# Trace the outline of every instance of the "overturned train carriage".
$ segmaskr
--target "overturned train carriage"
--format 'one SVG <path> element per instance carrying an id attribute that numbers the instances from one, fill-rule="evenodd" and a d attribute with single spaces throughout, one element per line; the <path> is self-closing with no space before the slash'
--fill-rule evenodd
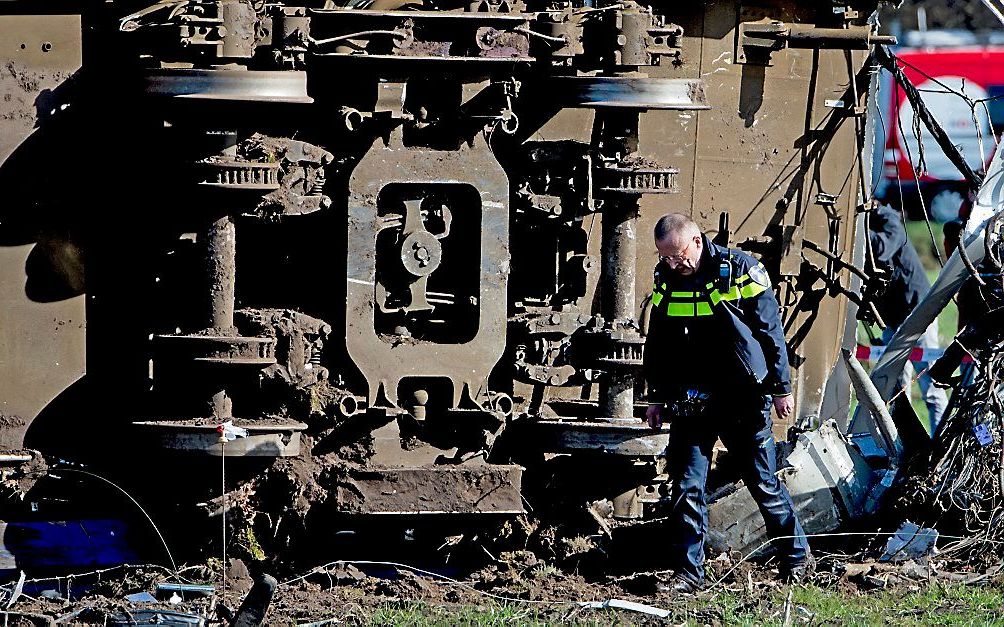
<path id="1" fill-rule="evenodd" d="M 642 425 L 646 393 L 640 372 L 653 265 L 652 225 L 667 210 L 688 213 L 721 242 L 755 253 L 769 269 L 782 307 L 800 420 L 846 414 L 847 385 L 831 376 L 854 320 L 845 293 L 851 286 L 857 210 L 867 198 L 869 47 L 883 40 L 870 21 L 875 3 L 842 1 L 662 3 L 594 0 L 295 2 L 232 0 L 49 2 L 10 1 L 0 5 L 4 63 L 0 71 L 0 451 L 31 449 L 99 471 L 144 495 L 162 513 L 201 502 L 205 513 L 218 513 L 220 456 L 225 456 L 231 504 L 269 513 L 267 538 L 355 514 L 518 514 L 536 488 L 522 473 L 562 458 L 575 469 L 561 491 L 566 502 L 609 501 L 612 520 L 643 520 L 668 494 L 658 461 L 667 437 Z M 248 436 L 224 443 L 216 426 L 230 421 Z M 659 359 L 687 360 L 667 347 Z"/>

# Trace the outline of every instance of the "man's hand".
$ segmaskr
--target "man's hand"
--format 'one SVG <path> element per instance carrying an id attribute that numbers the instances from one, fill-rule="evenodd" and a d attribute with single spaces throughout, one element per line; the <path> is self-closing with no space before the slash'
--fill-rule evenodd
<path id="1" fill-rule="evenodd" d="M 655 429 L 660 429 L 662 426 L 662 404 L 650 404 L 646 410 L 646 419 L 650 428 Z"/>
<path id="2" fill-rule="evenodd" d="M 789 394 L 782 396 L 773 396 L 773 402 L 774 408 L 780 418 L 787 419 L 792 413 L 794 406 L 793 396 Z"/>

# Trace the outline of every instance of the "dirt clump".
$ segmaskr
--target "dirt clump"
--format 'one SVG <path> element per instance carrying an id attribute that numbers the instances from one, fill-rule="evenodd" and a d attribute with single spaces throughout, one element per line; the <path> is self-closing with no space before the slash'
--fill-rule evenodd
<path id="1" fill-rule="evenodd" d="M 29 450 L 7 451 L 0 449 L 0 455 L 9 454 L 15 457 L 28 457 L 28 460 L 10 465 L 0 464 L 0 504 L 5 500 L 17 500 L 22 499 L 40 479 L 47 475 L 49 468 L 42 456 L 38 451 Z"/>
<path id="2" fill-rule="evenodd" d="M 9 452 L 19 448 L 24 429 L 27 425 L 26 421 L 21 416 L 0 414 L 0 452 Z"/>

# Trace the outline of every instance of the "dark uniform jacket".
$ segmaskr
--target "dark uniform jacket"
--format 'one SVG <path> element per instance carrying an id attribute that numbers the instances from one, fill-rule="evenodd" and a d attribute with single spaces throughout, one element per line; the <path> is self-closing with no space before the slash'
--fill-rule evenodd
<path id="1" fill-rule="evenodd" d="M 644 354 L 644 372 L 649 388 L 650 401 L 670 402 L 678 398 L 688 389 L 727 394 L 731 390 L 757 388 L 768 394 L 783 395 L 791 392 L 788 358 L 778 307 L 766 270 L 755 258 L 741 251 L 719 247 L 702 235 L 704 246 L 698 271 L 692 276 L 678 276 L 661 263 L 656 267 L 651 312 Z M 731 274 L 728 289 L 722 290 L 718 284 L 719 268 L 723 260 L 731 265 Z"/>
<path id="2" fill-rule="evenodd" d="M 898 328 L 930 288 L 930 283 L 917 252 L 908 238 L 900 213 L 886 204 L 875 209 L 869 217 L 869 237 L 876 266 L 890 272 L 890 282 L 875 304 L 886 325 L 891 328 Z"/>

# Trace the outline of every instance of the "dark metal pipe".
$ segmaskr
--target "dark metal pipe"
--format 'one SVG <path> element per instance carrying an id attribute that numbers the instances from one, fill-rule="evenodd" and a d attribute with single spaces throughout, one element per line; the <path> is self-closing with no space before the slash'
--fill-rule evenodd
<path id="1" fill-rule="evenodd" d="M 602 314 L 604 319 L 621 327 L 625 321 L 633 321 L 635 305 L 635 286 L 637 243 L 637 227 L 638 209 L 637 202 L 632 200 L 616 200 L 616 206 L 605 209 L 603 216 L 602 231 L 602 266 L 601 271 L 602 297 Z"/>
<path id="2" fill-rule="evenodd" d="M 234 222 L 230 216 L 226 215 L 213 222 L 205 232 L 206 254 L 206 272 L 209 295 L 209 305 L 207 315 L 207 328 L 222 335 L 236 335 L 236 330 L 234 324 L 236 264 L 236 231 Z M 214 381 L 211 387 L 212 391 L 208 404 L 209 413 L 218 419 L 226 419 L 233 417 L 232 400 L 227 392 L 225 383 L 221 381 Z"/>
<path id="3" fill-rule="evenodd" d="M 224 216 L 213 222 L 206 231 L 206 264 L 209 292 L 209 311 L 207 327 L 226 335 L 234 335 L 235 279 L 236 248 L 235 241 L 235 226 L 231 216 Z"/>
<path id="4" fill-rule="evenodd" d="M 618 195 L 604 201 L 602 221 L 601 308 L 602 315 L 611 329 L 636 328 L 635 313 L 635 284 L 636 274 L 638 202 L 636 197 Z M 604 157 L 621 159 L 637 151 L 639 114 L 636 110 L 597 113 L 597 123 L 602 125 L 600 130 L 601 152 Z M 611 371 L 600 385 L 601 415 L 616 419 L 633 419 L 635 373 L 626 369 Z"/>

